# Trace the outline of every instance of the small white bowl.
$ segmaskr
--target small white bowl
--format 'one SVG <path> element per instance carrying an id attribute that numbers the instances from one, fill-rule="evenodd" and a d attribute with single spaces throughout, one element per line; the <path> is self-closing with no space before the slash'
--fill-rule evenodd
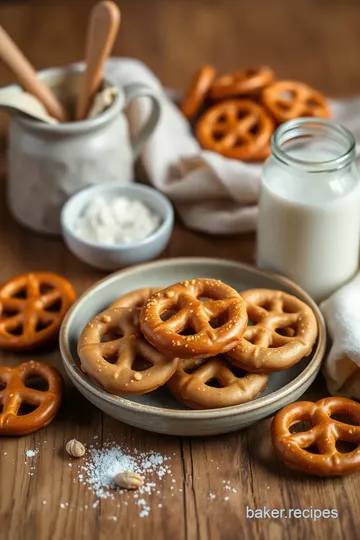
<path id="1" fill-rule="evenodd" d="M 61 224 L 63 237 L 67 246 L 74 255 L 91 266 L 104 270 L 113 270 L 151 260 L 158 256 L 165 248 L 169 241 L 173 229 L 174 213 L 171 203 L 163 194 L 153 188 L 139 184 L 127 184 L 121 185 L 106 184 L 94 186 L 81 190 L 70 198 L 64 206 L 61 213 Z M 131 244 L 122 244 L 112 245 L 100 244 L 79 237 L 74 230 L 78 218 L 90 201 L 100 195 L 109 199 L 119 196 L 125 197 L 142 202 L 159 215 L 162 221 L 159 227 L 147 237 Z"/>

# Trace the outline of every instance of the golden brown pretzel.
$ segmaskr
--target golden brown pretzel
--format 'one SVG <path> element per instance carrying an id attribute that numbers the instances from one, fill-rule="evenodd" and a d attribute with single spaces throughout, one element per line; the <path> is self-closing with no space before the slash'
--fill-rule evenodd
<path id="1" fill-rule="evenodd" d="M 216 79 L 211 86 L 209 93 L 209 97 L 214 100 L 223 100 L 243 96 L 257 94 L 274 80 L 274 73 L 269 67 L 263 66 L 262 67 L 233 72 L 222 76 Z"/>
<path id="2" fill-rule="evenodd" d="M 239 294 L 232 288 L 218 280 L 210 279 L 194 279 L 173 285 L 153 295 L 141 310 L 140 323 L 142 332 L 148 341 L 159 350 L 184 358 L 204 358 L 225 352 L 235 347 L 243 335 L 247 322 L 247 317 L 245 305 Z M 164 315 L 170 313 L 170 317 L 163 321 Z"/>
<path id="3" fill-rule="evenodd" d="M 330 118 L 330 111 L 325 97 L 319 92 L 303 83 L 292 81 L 278 81 L 263 90 L 261 99 L 266 108 L 270 111 L 278 123 L 284 122 L 296 118 L 305 116 L 326 118 Z"/>
<path id="4" fill-rule="evenodd" d="M 57 370 L 51 366 L 45 363 L 36 361 L 29 361 L 19 364 L 16 368 L 0 366 L 0 404 L 2 408 L 0 415 L 0 435 L 25 435 L 34 432 L 50 423 L 58 411 L 60 407 L 62 399 L 63 388 L 61 376 Z M 39 390 L 26 386 L 27 380 L 38 377 L 47 381 L 48 387 L 46 391 Z M 20 407 L 24 404 L 37 408 L 26 414 L 20 414 Z"/>
<path id="5" fill-rule="evenodd" d="M 199 361 L 192 359 L 182 360 L 178 368 L 167 384 L 172 394 L 181 402 L 193 409 L 203 409 L 218 408 L 236 405 L 247 402 L 253 399 L 266 387 L 269 376 L 262 374 L 241 373 L 226 360 L 226 356 L 221 355 L 207 359 L 204 363 L 199 365 Z"/>
<path id="6" fill-rule="evenodd" d="M 293 365 L 310 353 L 317 336 L 317 324 L 315 316 L 310 307 L 297 298 L 281 291 L 262 289 L 255 289 L 241 292 L 241 295 L 245 302 L 249 319 L 249 323 L 244 335 L 237 347 L 228 353 L 230 359 L 235 365 L 252 372 L 270 372 L 285 369 Z"/>
<path id="7" fill-rule="evenodd" d="M 180 108 L 184 115 L 189 119 L 196 115 L 204 101 L 211 86 L 216 76 L 216 71 L 211 65 L 203 65 L 196 73 L 191 83 L 189 90 L 185 95 L 181 103 Z"/>
<path id="8" fill-rule="evenodd" d="M 165 355 L 153 348 L 142 336 L 139 327 L 139 318 L 140 310 L 136 308 L 117 308 L 107 310 L 100 314 L 90 321 L 82 333 L 78 345 L 78 353 L 81 363 L 82 370 L 98 382 L 108 391 L 120 394 L 130 394 L 137 395 L 147 393 L 165 384 L 175 371 L 179 363 L 179 359 Z"/>
<path id="9" fill-rule="evenodd" d="M 134 308 L 136 307 L 141 308 L 152 295 L 161 290 L 161 288 L 141 288 L 143 289 L 138 289 L 130 292 L 120 297 L 114 302 L 110 305 L 109 309 L 121 307 L 129 307 Z"/>
<path id="10" fill-rule="evenodd" d="M 196 127 L 196 135 L 202 147 L 209 150 L 215 151 L 229 158 L 244 160 L 256 160 L 258 154 L 262 152 L 265 147 L 268 146 L 274 129 L 274 123 L 272 119 L 262 106 L 250 100 L 243 99 L 223 101 L 214 105 L 203 114 Z"/>
<path id="11" fill-rule="evenodd" d="M 315 403 L 306 401 L 290 404 L 277 413 L 272 422 L 271 429 L 272 442 L 277 455 L 290 467 L 305 473 L 321 476 L 328 476 L 341 475 L 360 470 L 360 404 L 350 399 L 338 397 L 329 397 Z M 307 431 L 292 433 L 290 427 L 302 421 L 311 423 L 311 428 Z M 345 441 L 355 446 L 354 450 L 344 453 L 338 450 L 336 446 L 338 441 Z M 354 424 L 332 418 L 332 415 L 341 415 L 349 417 Z"/>
<path id="12" fill-rule="evenodd" d="M 52 341 L 56 337 L 63 318 L 68 309 L 75 299 L 76 295 L 72 285 L 65 279 L 59 275 L 45 272 L 33 272 L 18 276 L 9 280 L 0 287 L 0 347 L 5 349 L 21 351 L 33 350 Z"/>

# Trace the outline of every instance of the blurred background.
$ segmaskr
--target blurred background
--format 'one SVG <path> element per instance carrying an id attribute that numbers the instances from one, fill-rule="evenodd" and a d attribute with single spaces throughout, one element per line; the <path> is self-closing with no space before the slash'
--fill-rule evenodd
<path id="1" fill-rule="evenodd" d="M 165 85 L 179 89 L 184 88 L 193 72 L 204 62 L 212 63 L 221 71 L 264 64 L 269 64 L 281 78 L 299 79 L 333 96 L 342 96 L 360 93 L 360 0 L 122 0 L 117 2 L 121 8 L 123 16 L 121 27 L 114 51 L 114 55 L 135 57 L 141 59 L 158 75 Z M 37 68 L 66 64 L 82 59 L 88 14 L 96 0 L 9 0 L 0 2 L 0 23 L 11 35 Z M 13 79 L 0 64 L 0 84 L 5 85 Z"/>

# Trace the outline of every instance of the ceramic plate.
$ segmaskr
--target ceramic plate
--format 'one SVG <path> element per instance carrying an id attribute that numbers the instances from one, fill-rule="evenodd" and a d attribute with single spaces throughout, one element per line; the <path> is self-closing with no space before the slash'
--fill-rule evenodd
<path id="1" fill-rule="evenodd" d="M 111 275 L 96 284 L 83 294 L 69 311 L 63 323 L 60 334 L 60 348 L 65 368 L 72 382 L 87 399 L 106 413 L 115 418 L 136 427 L 160 433 L 176 435 L 198 436 L 231 432 L 245 427 L 272 414 L 280 408 L 300 398 L 316 377 L 324 355 L 326 343 L 326 334 L 324 321 L 316 304 L 303 290 L 285 278 L 258 270 L 248 265 L 218 259 L 202 258 L 179 258 L 158 261 L 130 268 Z M 252 288 L 264 288 L 279 289 L 297 296 L 311 306 L 317 318 L 319 329 L 319 336 L 311 354 L 290 369 L 271 374 L 267 389 L 254 400 L 248 403 L 221 409 L 201 410 L 191 410 L 179 403 L 163 388 L 149 394 L 133 397 L 123 397 L 107 392 L 81 371 L 76 349 L 79 337 L 87 322 L 121 295 L 138 288 L 166 286 L 182 280 L 189 280 L 197 277 L 204 277 L 220 279 L 239 291 Z"/>

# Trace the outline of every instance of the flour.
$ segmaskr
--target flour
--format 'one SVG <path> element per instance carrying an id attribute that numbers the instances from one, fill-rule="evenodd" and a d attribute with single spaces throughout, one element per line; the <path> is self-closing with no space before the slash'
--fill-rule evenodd
<path id="1" fill-rule="evenodd" d="M 108 200 L 103 197 L 97 197 L 87 205 L 75 224 L 75 231 L 78 236 L 86 240 L 100 244 L 110 245 L 125 244 L 131 244 L 142 240 L 147 237 L 157 229 L 161 223 L 161 217 L 142 202 L 137 200 L 132 200 L 125 197 L 115 197 L 114 199 Z"/>

